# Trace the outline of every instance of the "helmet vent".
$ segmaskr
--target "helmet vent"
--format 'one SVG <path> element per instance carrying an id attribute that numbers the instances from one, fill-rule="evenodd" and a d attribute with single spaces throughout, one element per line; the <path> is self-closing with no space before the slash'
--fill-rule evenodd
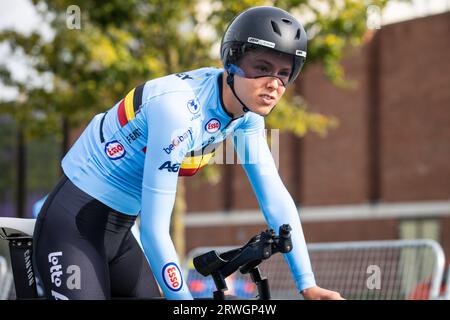
<path id="1" fill-rule="evenodd" d="M 292 24 L 292 21 L 288 19 L 284 18 L 280 19 L 285 23 L 288 24 Z"/>
<path id="2" fill-rule="evenodd" d="M 301 33 L 300 29 L 298 29 L 295 37 L 295 40 L 299 40 L 300 38 Z"/>
<path id="3" fill-rule="evenodd" d="M 277 23 L 271 20 L 272 27 L 274 32 L 278 34 L 280 36 L 281 36 L 281 32 Z"/>

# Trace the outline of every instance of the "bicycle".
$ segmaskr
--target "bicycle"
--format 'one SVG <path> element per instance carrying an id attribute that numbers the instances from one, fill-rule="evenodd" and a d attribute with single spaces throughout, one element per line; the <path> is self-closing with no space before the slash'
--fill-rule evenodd
<path id="1" fill-rule="evenodd" d="M 256 298 L 262 300 L 267 300 L 271 299 L 269 283 L 267 278 L 263 278 L 258 266 L 265 260 L 269 259 L 274 253 L 289 253 L 292 249 L 291 233 L 292 228 L 287 223 L 279 227 L 279 235 L 278 237 L 272 229 L 264 231 L 250 239 L 244 246 L 218 254 L 216 250 L 212 250 L 194 258 L 193 263 L 196 270 L 203 276 L 212 276 L 217 290 L 213 294 L 213 300 L 226 300 L 225 292 L 227 288 L 225 279 L 238 270 L 243 274 L 250 274 L 251 279 L 256 286 L 258 294 Z"/>
<path id="2" fill-rule="evenodd" d="M 213 294 L 212 300 L 236 299 L 224 293 L 227 289 L 226 278 L 238 270 L 243 274 L 249 274 L 257 289 L 258 294 L 255 298 L 261 300 L 267 300 L 271 299 L 268 279 L 262 276 L 258 266 L 265 260 L 269 259 L 275 253 L 287 253 L 292 250 L 291 227 L 287 224 L 280 226 L 278 237 L 272 229 L 264 231 L 250 239 L 244 246 L 221 253 L 213 250 L 200 255 L 193 259 L 194 266 L 199 273 L 206 277 L 212 276 L 217 290 Z M 43 299 L 38 293 L 32 260 L 33 234 L 36 219 L 8 218 L 0 218 L 0 238 L 9 242 L 12 272 L 17 299 Z"/>

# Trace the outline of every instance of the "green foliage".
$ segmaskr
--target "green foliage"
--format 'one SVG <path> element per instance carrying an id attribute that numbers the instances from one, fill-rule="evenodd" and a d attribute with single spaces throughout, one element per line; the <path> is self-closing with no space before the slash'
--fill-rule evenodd
<path id="1" fill-rule="evenodd" d="M 275 107 L 266 120 L 266 124 L 268 128 L 283 128 L 293 133 L 298 136 L 303 136 L 308 132 L 315 132 L 321 136 L 325 136 L 329 129 L 337 128 L 338 120 L 334 117 L 311 112 L 307 110 L 307 106 L 300 96 L 297 95 L 280 101 L 276 108 Z"/>
<path id="2" fill-rule="evenodd" d="M 366 10 L 369 5 L 375 5 L 382 9 L 386 6 L 388 0 L 375 0 L 371 1 L 349 0 L 341 0 L 321 1 L 309 1 L 312 3 L 301 8 L 305 15 L 307 13 L 314 17 L 310 22 L 305 24 L 305 28 L 309 31 L 307 36 L 312 37 L 308 47 L 308 63 L 320 62 L 323 63 L 327 76 L 337 85 L 343 86 L 347 83 L 344 80 L 344 72 L 340 63 L 345 48 L 349 46 L 360 45 L 364 35 L 367 31 L 366 20 L 367 22 Z"/>
<path id="3" fill-rule="evenodd" d="M 1 112 L 12 114 L 18 122 L 27 123 L 27 133 L 38 134 L 49 132 L 54 134 L 58 132 L 58 124 L 63 116 L 69 120 L 72 126 L 88 121 L 93 115 L 111 106 L 135 86 L 149 79 L 184 69 L 197 68 L 204 64 L 210 64 L 209 53 L 210 44 L 181 28 L 180 23 L 186 25 L 188 30 L 196 23 L 194 9 L 187 0 L 150 2 L 146 1 L 115 1 L 111 2 L 95 1 L 34 1 L 48 21 L 55 33 L 53 40 L 46 43 L 39 33 L 24 35 L 12 30 L 7 30 L 0 33 L 0 41 L 8 44 L 13 52 L 18 54 L 23 52 L 29 65 L 41 75 L 47 75 L 48 81 L 44 86 L 34 87 L 26 83 L 14 80 L 6 66 L 2 64 L 0 70 L 0 78 L 4 84 L 17 88 L 22 98 L 21 102 L 2 104 Z M 68 29 L 66 25 L 66 8 L 75 4 L 81 8 L 81 29 Z"/>
<path id="4" fill-rule="evenodd" d="M 60 140 L 52 136 L 47 136 L 31 139 L 28 141 L 26 148 L 27 187 L 27 190 L 33 192 L 38 191 L 43 194 L 44 194 L 53 188 L 61 173 L 59 163 L 59 154 L 60 150 L 59 145 Z"/>

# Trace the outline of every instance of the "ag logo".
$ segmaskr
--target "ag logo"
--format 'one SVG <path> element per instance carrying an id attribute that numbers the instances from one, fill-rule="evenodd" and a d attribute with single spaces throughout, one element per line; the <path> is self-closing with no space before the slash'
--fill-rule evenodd
<path id="1" fill-rule="evenodd" d="M 171 162 L 172 161 L 166 161 L 165 163 L 161 165 L 158 169 L 161 170 L 168 170 L 168 172 L 178 172 L 180 167 L 180 163 L 176 163 L 172 165 Z"/>
<path id="2" fill-rule="evenodd" d="M 209 133 L 214 133 L 218 131 L 220 129 L 221 125 L 220 121 L 214 117 L 207 122 L 205 126 L 205 130 Z"/>
<path id="3" fill-rule="evenodd" d="M 192 114 L 197 114 L 200 110 L 200 105 L 197 99 L 192 99 L 187 102 L 187 107 Z"/>
<path id="4" fill-rule="evenodd" d="M 162 273 L 163 279 L 167 287 L 171 290 L 176 292 L 177 291 L 181 290 L 181 289 L 183 285 L 183 280 L 181 272 L 179 268 L 175 263 L 171 262 L 170 262 L 163 267 L 163 269 Z"/>
<path id="5" fill-rule="evenodd" d="M 126 153 L 125 149 L 121 143 L 120 143 L 116 140 L 109 142 L 105 145 L 105 152 L 108 157 L 113 160 L 116 160 L 121 158 L 124 157 Z"/>

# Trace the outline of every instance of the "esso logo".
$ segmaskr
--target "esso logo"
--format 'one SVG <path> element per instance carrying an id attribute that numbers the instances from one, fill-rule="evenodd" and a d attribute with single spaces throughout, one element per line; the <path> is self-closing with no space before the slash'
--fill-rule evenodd
<path id="1" fill-rule="evenodd" d="M 172 262 L 167 264 L 163 267 L 163 271 L 162 273 L 164 282 L 169 289 L 173 291 L 180 291 L 183 285 L 183 280 L 181 272 L 179 268 L 175 263 Z"/>
<path id="2" fill-rule="evenodd" d="M 207 122 L 205 126 L 205 130 L 210 133 L 214 133 L 218 131 L 220 129 L 221 125 L 220 121 L 217 119 L 213 118 Z"/>
<path id="3" fill-rule="evenodd" d="M 114 141 L 108 142 L 105 146 L 105 152 L 108 157 L 113 160 L 116 160 L 122 158 L 126 153 L 125 149 L 122 144 L 116 140 Z"/>
<path id="4" fill-rule="evenodd" d="M 200 110 L 200 105 L 197 99 L 192 99 L 187 102 L 187 107 L 192 114 L 197 114 Z"/>

